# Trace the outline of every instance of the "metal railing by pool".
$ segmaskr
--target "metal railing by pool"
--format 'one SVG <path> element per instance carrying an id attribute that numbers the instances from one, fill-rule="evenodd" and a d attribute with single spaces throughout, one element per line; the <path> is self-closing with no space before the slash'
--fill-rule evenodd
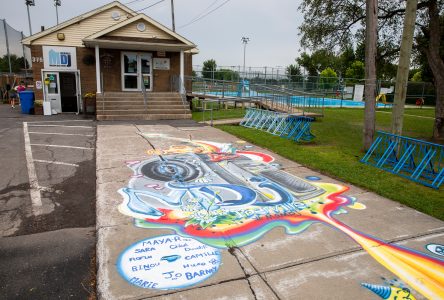
<path id="1" fill-rule="evenodd" d="M 272 85 L 242 83 L 230 81 L 208 79 L 200 77 L 186 77 L 186 82 L 184 86 L 191 87 L 191 91 L 187 90 L 187 94 L 198 96 L 225 99 L 223 100 L 231 99 L 238 102 L 253 102 L 267 108 L 280 111 L 303 115 L 310 114 L 315 114 L 318 116 L 323 116 L 324 102 L 324 96 L 321 94 L 308 93 L 290 89 L 284 87 Z"/>

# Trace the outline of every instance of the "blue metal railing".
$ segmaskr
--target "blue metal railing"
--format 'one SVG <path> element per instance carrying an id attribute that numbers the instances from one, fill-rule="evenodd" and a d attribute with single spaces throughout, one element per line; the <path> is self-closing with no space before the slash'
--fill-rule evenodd
<path id="1" fill-rule="evenodd" d="M 422 184 L 426 186 L 438 189 L 444 180 L 444 145 L 441 145 L 407 137 L 396 135 L 378 130 L 377 137 L 366 154 L 361 160 L 361 162 L 371 165 Z"/>
<path id="2" fill-rule="evenodd" d="M 301 141 L 310 141 L 315 137 L 310 131 L 313 118 L 303 116 L 299 116 L 267 110 L 252 108 L 247 108 L 244 118 L 241 120 L 240 125 L 249 128 L 257 129 L 265 131 L 271 134 L 275 135 L 298 142 Z"/>
<path id="3" fill-rule="evenodd" d="M 323 116 L 324 108 L 324 95 L 304 92 L 290 89 L 283 86 L 239 82 L 220 80 L 216 80 L 199 77 L 186 77 L 186 81 L 191 83 L 192 90 L 187 92 L 196 95 L 215 97 L 226 100 L 231 99 L 240 102 L 252 102 L 259 103 L 272 109 L 277 110 L 304 115 L 311 113 L 315 113 L 319 116 Z"/>

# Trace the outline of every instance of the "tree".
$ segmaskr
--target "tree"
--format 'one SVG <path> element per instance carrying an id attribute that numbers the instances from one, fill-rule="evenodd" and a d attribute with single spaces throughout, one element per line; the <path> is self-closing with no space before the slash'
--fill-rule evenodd
<path id="1" fill-rule="evenodd" d="M 295 64 L 291 64 L 286 68 L 287 76 L 291 82 L 299 82 L 302 75 L 301 69 L 299 65 Z"/>
<path id="2" fill-rule="evenodd" d="M 354 61 L 346 71 L 345 74 L 348 83 L 357 83 L 361 82 L 362 84 L 362 79 L 366 78 L 365 77 L 365 66 L 363 62 L 361 61 Z"/>
<path id="3" fill-rule="evenodd" d="M 346 71 L 352 64 L 356 59 L 355 51 L 354 51 L 353 47 L 347 45 L 339 55 L 338 58 L 338 67 L 337 71 L 339 72 L 341 77 L 345 77 Z"/>
<path id="4" fill-rule="evenodd" d="M 217 67 L 216 61 L 214 59 L 210 59 L 203 62 L 202 75 L 203 78 L 214 79 L 215 74 Z"/>
<path id="5" fill-rule="evenodd" d="M 300 7 L 304 15 L 304 21 L 300 28 L 302 45 L 313 51 L 320 49 L 335 49 L 342 48 L 346 45 L 363 43 L 364 37 L 364 21 L 366 17 L 365 8 L 366 1 L 362 0 L 351 1 L 347 0 L 304 0 Z M 436 102 L 434 132 L 434 138 L 444 138 L 444 68 L 443 55 L 440 56 L 442 32 L 441 27 L 443 20 L 444 0 L 422 0 L 417 4 L 418 17 L 416 18 L 415 41 L 416 55 L 423 53 L 427 60 L 423 60 L 429 67 L 433 76 L 433 82 L 436 88 Z M 378 49 L 376 61 L 380 66 L 379 61 L 395 62 L 398 55 L 403 22 L 406 1 L 378 0 Z"/>
<path id="6" fill-rule="evenodd" d="M 323 49 L 314 51 L 311 55 L 305 52 L 302 53 L 301 56 L 296 59 L 297 64 L 302 67 L 304 67 L 307 72 L 309 76 L 318 76 L 320 72 L 328 67 L 333 69 L 337 69 L 336 68 L 338 64 L 338 59 L 333 52 Z"/>
<path id="7" fill-rule="evenodd" d="M 376 120 L 375 115 L 376 93 L 376 64 L 377 34 L 378 0 L 366 0 L 366 14 L 365 47 L 365 96 L 364 119 L 364 131 L 363 140 L 364 150 L 368 150 L 372 146 L 375 130 Z"/>
<path id="8" fill-rule="evenodd" d="M 219 80 L 234 81 L 239 81 L 239 79 L 240 77 L 238 72 L 228 69 L 219 69 L 215 74 L 215 79 Z"/>
<path id="9" fill-rule="evenodd" d="M 411 78 L 411 81 L 414 82 L 420 82 L 424 81 L 422 79 L 422 71 L 416 71 Z"/>
<path id="10" fill-rule="evenodd" d="M 336 72 L 331 68 L 329 67 L 325 68 L 320 74 L 320 80 L 321 88 L 326 89 L 331 89 L 335 87 L 337 85 L 338 79 Z"/>
<path id="11" fill-rule="evenodd" d="M 11 70 L 13 73 L 17 73 L 21 71 L 21 70 L 25 68 L 25 61 L 24 57 L 17 57 L 17 56 L 13 54 L 11 55 L 10 56 L 11 66 Z M 0 72 L 8 72 L 9 74 L 9 60 L 7 55 L 4 55 L 4 56 L 0 58 Z M 29 65 L 27 61 L 27 65 L 29 68 Z"/>
<path id="12" fill-rule="evenodd" d="M 415 25 L 416 16 L 417 0 L 407 0 L 407 4 L 404 23 L 403 33 L 400 51 L 400 55 L 395 88 L 394 101 L 392 113 L 392 133 L 398 135 L 402 135 L 404 109 L 405 105 L 407 90 L 408 79 L 411 54 Z"/>

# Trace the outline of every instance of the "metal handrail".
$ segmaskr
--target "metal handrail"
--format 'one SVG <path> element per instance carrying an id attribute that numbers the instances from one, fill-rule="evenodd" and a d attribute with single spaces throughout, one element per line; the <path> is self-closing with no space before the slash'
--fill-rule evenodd
<path id="1" fill-rule="evenodd" d="M 316 112 L 323 116 L 325 94 L 310 93 L 275 85 L 270 85 L 249 83 L 249 93 L 240 92 L 239 88 L 243 86 L 241 82 L 212 79 L 197 77 L 187 76 L 186 79 L 192 82 L 193 88 L 197 89 L 196 93 L 205 95 L 218 96 L 228 99 L 236 99 L 236 101 L 247 101 L 259 103 L 262 105 L 265 101 L 272 109 L 276 109 L 280 107 L 290 112 L 295 109 L 304 115 L 309 112 Z"/>
<path id="2" fill-rule="evenodd" d="M 147 94 L 143 78 L 143 75 L 140 76 L 141 80 L 141 89 L 144 100 L 145 109 L 147 110 L 148 109 L 147 106 Z"/>

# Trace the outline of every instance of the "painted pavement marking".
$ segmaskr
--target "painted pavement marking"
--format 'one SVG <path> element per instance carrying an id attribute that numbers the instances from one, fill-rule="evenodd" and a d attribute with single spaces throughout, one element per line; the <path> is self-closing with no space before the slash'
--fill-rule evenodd
<path id="1" fill-rule="evenodd" d="M 57 121 L 35 121 L 27 122 L 28 124 L 31 123 L 55 123 L 72 122 L 91 122 L 94 120 L 59 120 Z"/>
<path id="2" fill-rule="evenodd" d="M 34 160 L 34 162 L 46 163 L 51 164 L 64 165 L 68 166 L 79 167 L 79 165 L 77 164 L 62 162 L 55 161 L 41 160 Z"/>
<path id="3" fill-rule="evenodd" d="M 75 128 L 83 128 L 92 129 L 95 127 L 91 126 L 87 126 L 69 125 L 64 125 L 46 124 L 36 124 L 34 125 L 29 125 L 29 127 L 58 127 Z"/>
<path id="4" fill-rule="evenodd" d="M 37 134 L 48 135 L 52 135 L 73 136 L 81 136 L 90 137 L 94 137 L 94 135 L 92 134 L 81 134 L 59 133 L 55 133 L 39 132 L 27 132 L 30 134 Z"/>
<path id="5" fill-rule="evenodd" d="M 32 154 L 30 139 L 28 131 L 28 126 L 27 122 L 23 122 L 24 137 L 25 145 L 25 154 L 28 172 L 28 176 L 30 185 L 30 194 L 32 205 L 32 213 L 36 216 L 42 214 L 42 203 L 38 180 L 33 159 Z"/>
<path id="6" fill-rule="evenodd" d="M 53 147 L 58 148 L 67 148 L 74 149 L 89 150 L 93 150 L 96 148 L 85 147 L 69 146 L 65 145 L 61 145 L 43 144 L 29 144 L 32 146 Z"/>

